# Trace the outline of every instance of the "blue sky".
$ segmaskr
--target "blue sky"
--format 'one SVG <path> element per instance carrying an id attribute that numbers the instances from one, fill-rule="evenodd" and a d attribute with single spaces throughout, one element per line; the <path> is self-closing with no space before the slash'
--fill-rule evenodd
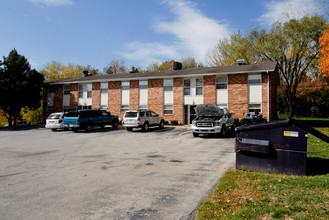
<path id="1" fill-rule="evenodd" d="M 0 60 L 14 48 L 28 59 L 33 68 L 40 70 L 51 61 L 56 61 L 66 65 L 71 64 L 89 65 L 102 71 L 113 59 L 123 59 L 127 66 L 136 66 L 145 67 L 152 61 L 164 61 L 173 59 L 178 61 L 183 57 L 191 56 L 200 62 L 206 64 L 206 53 L 215 46 L 218 41 L 239 30 L 243 33 L 247 33 L 256 26 L 268 29 L 273 22 L 279 19 L 283 21 L 290 18 L 299 18 L 307 14 L 321 13 L 321 7 L 318 7 L 320 0 L 237 0 L 231 1 L 223 0 L 103 0 L 1 0 Z"/>

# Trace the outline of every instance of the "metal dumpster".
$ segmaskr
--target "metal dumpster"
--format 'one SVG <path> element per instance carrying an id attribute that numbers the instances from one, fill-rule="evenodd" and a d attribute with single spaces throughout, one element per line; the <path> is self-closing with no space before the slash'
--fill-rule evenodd
<path id="1" fill-rule="evenodd" d="M 307 175 L 307 131 L 328 142 L 328 137 L 314 129 L 304 124 L 291 119 L 289 120 L 285 120 L 238 127 L 237 129 L 235 149 L 236 155 L 236 168 L 239 169 L 253 171 L 259 171 L 271 173 L 302 175 Z"/>

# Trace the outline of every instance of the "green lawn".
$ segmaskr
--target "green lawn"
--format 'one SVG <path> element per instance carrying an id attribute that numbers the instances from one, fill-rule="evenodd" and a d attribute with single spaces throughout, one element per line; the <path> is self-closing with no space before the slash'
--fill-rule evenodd
<path id="1" fill-rule="evenodd" d="M 329 219 L 329 174 L 312 176 L 296 176 L 268 174 L 257 172 L 249 172 L 232 169 L 226 173 L 225 177 L 222 177 L 218 186 L 207 200 L 203 201 L 200 205 L 197 216 L 198 219 Z M 308 157 L 329 159 L 329 145 L 313 136 L 309 134 L 308 141 Z M 329 128 L 319 128 L 319 130 L 329 136 Z"/>

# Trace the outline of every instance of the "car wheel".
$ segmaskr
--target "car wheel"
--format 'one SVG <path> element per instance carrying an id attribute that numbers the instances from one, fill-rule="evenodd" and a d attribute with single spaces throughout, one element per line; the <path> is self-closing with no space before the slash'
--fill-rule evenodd
<path id="1" fill-rule="evenodd" d="M 221 131 L 221 133 L 220 133 L 223 138 L 226 134 L 226 129 L 225 125 L 223 125 Z"/>
<path id="2" fill-rule="evenodd" d="M 133 129 L 134 128 L 127 127 L 127 129 L 126 127 L 127 131 L 132 131 Z"/>
<path id="3" fill-rule="evenodd" d="M 58 129 L 51 129 L 52 131 L 56 131 Z"/>
<path id="4" fill-rule="evenodd" d="M 101 125 L 100 128 L 103 129 L 106 127 L 103 125 Z"/>
<path id="5" fill-rule="evenodd" d="M 117 128 L 118 126 L 118 121 L 115 120 L 112 124 L 113 129 L 114 128 Z"/>
<path id="6" fill-rule="evenodd" d="M 197 133 L 193 133 L 193 137 L 198 137 L 200 135 Z"/>
<path id="7" fill-rule="evenodd" d="M 145 123 L 142 128 L 143 131 L 148 131 L 149 130 L 149 126 L 148 123 Z"/>
<path id="8" fill-rule="evenodd" d="M 164 128 L 164 121 L 161 121 L 159 127 L 160 129 Z"/>
<path id="9" fill-rule="evenodd" d="M 92 125 L 90 124 L 88 124 L 85 129 L 86 132 L 92 131 Z"/>

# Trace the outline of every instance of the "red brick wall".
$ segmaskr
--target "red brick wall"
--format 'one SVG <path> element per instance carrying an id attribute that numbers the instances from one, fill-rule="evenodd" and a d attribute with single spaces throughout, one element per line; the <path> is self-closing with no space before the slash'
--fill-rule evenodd
<path id="1" fill-rule="evenodd" d="M 163 116 L 163 79 L 152 79 L 148 80 L 148 109 L 162 116 Z"/>
<path id="2" fill-rule="evenodd" d="M 130 80 L 130 84 L 129 99 L 129 109 L 132 110 L 138 110 L 139 106 L 139 80 L 132 80 L 131 82 Z"/>
<path id="3" fill-rule="evenodd" d="M 203 92 L 203 103 L 206 104 L 210 103 L 212 104 L 216 104 L 216 76 L 204 76 L 203 81 L 204 79 Z"/>
<path id="4" fill-rule="evenodd" d="M 95 82 L 93 83 L 92 84 L 92 109 L 100 109 L 100 82 Z"/>
<path id="5" fill-rule="evenodd" d="M 183 78 L 174 78 L 173 81 L 173 115 L 164 115 L 164 120 L 169 122 L 169 124 L 171 120 L 178 120 L 180 124 L 183 124 L 184 122 L 184 108 L 183 89 Z"/>
<path id="6" fill-rule="evenodd" d="M 265 116 L 268 120 L 269 116 L 268 99 L 269 94 L 268 89 L 268 74 L 266 73 L 262 73 L 262 78 L 261 76 L 262 82 L 262 105 L 261 114 Z"/>
<path id="7" fill-rule="evenodd" d="M 246 113 L 248 113 L 248 74 L 236 74 L 232 75 L 228 75 L 228 108 L 231 113 L 235 113 L 237 118 L 244 118 Z"/>
<path id="8" fill-rule="evenodd" d="M 78 85 L 76 82 L 75 84 L 71 84 L 70 87 L 70 109 L 78 109 Z"/>
<path id="9" fill-rule="evenodd" d="M 116 81 L 114 82 L 109 82 L 108 93 L 108 108 L 112 115 L 118 115 L 121 119 L 124 113 L 121 113 L 121 83 L 120 81 Z"/>
<path id="10" fill-rule="evenodd" d="M 63 110 L 63 85 L 57 85 L 55 86 L 54 99 L 54 112 L 62 112 Z"/>

